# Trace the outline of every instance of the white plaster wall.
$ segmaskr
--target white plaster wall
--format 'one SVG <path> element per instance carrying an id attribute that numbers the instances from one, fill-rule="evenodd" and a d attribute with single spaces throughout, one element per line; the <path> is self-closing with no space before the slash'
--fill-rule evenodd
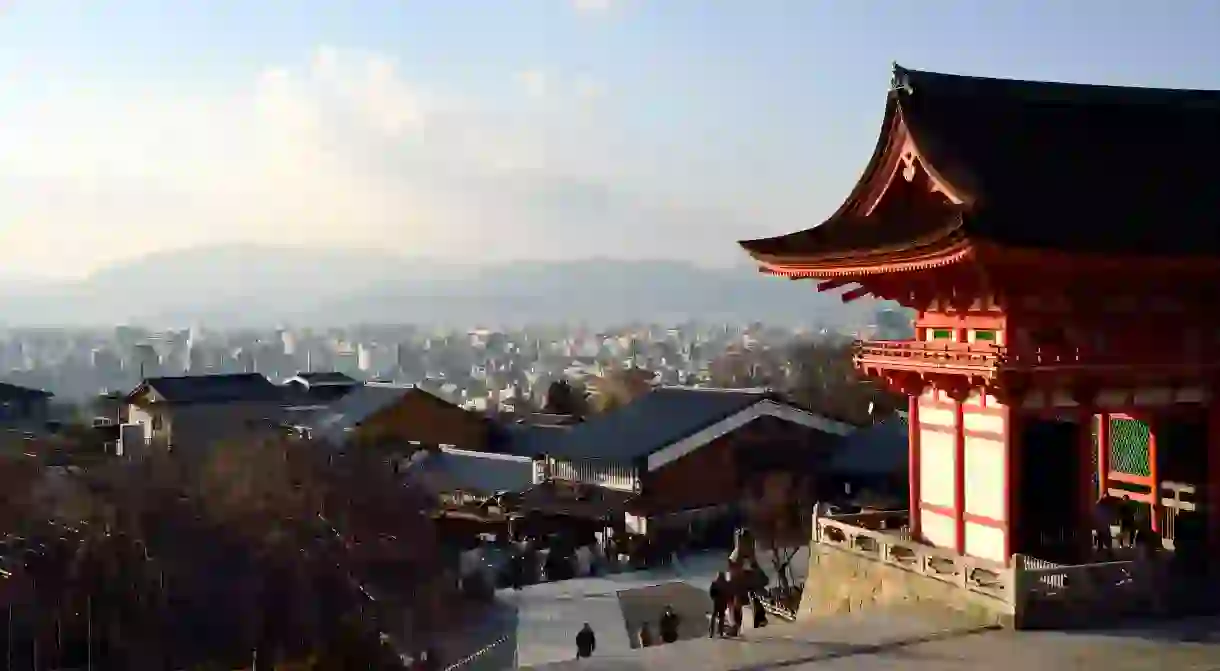
<path id="1" fill-rule="evenodd" d="M 964 412 L 964 428 L 968 431 L 983 431 L 1002 434 L 1004 430 L 1004 417 L 1000 415 L 977 412 Z"/>
<path id="2" fill-rule="evenodd" d="M 965 529 L 965 548 L 966 554 L 973 556 L 998 562 L 1006 562 L 1008 558 L 1004 554 L 1005 531 L 994 527 L 968 522 Z"/>
<path id="3" fill-rule="evenodd" d="M 1003 442 L 967 436 L 965 443 L 965 512 L 972 514 L 1003 521 L 1005 513 L 1005 505 L 1004 478 L 1006 465 Z"/>
<path id="4" fill-rule="evenodd" d="M 153 439 L 152 424 L 152 418 L 151 414 L 140 407 L 135 405 L 129 405 L 127 409 L 128 423 L 142 425 L 145 442 L 149 442 Z"/>
<path id="5" fill-rule="evenodd" d="M 923 429 L 920 435 L 920 495 L 924 503 L 954 508 L 954 490 L 955 448 L 953 434 Z"/>
<path id="6" fill-rule="evenodd" d="M 919 411 L 919 423 L 923 426 L 935 425 L 937 426 L 954 427 L 956 419 L 954 410 L 946 408 L 936 407 L 931 407 L 921 404 Z"/>
<path id="7" fill-rule="evenodd" d="M 927 510 L 921 510 L 921 531 L 926 542 L 934 546 L 953 549 L 956 545 L 956 527 L 955 520 L 951 517 Z"/>

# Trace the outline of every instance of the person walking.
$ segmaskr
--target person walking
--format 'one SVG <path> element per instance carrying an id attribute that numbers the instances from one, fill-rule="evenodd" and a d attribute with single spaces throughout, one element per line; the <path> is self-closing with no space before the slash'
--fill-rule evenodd
<path id="1" fill-rule="evenodd" d="M 727 582 L 728 602 L 730 611 L 729 626 L 730 637 L 739 635 L 742 627 L 744 611 L 744 602 L 748 595 L 748 585 L 746 584 L 743 567 L 740 561 L 730 563 Z"/>
<path id="2" fill-rule="evenodd" d="M 728 606 L 728 586 L 724 572 L 718 572 L 709 589 L 709 595 L 711 599 L 713 610 L 709 625 L 709 638 L 714 638 L 723 635 L 725 628 L 725 619 Z"/>
<path id="3" fill-rule="evenodd" d="M 640 647 L 644 648 L 652 646 L 654 642 L 651 630 L 648 623 L 644 622 L 641 626 L 639 633 L 639 637 Z"/>
<path id="4" fill-rule="evenodd" d="M 765 572 L 757 561 L 753 561 L 750 573 L 750 602 L 753 618 L 753 629 L 767 627 L 767 617 L 762 602 L 762 596 L 768 584 L 769 580 Z"/>
<path id="5" fill-rule="evenodd" d="M 676 613 L 671 605 L 666 605 L 659 621 L 659 628 L 661 640 L 665 643 L 672 643 L 678 640 L 679 634 L 680 617 Z"/>
<path id="6" fill-rule="evenodd" d="M 1112 526 L 1116 520 L 1115 509 L 1115 499 L 1107 495 L 1099 498 L 1094 507 L 1093 517 L 1094 549 L 1103 554 L 1109 554 L 1113 548 Z"/>
<path id="7" fill-rule="evenodd" d="M 590 625 L 586 622 L 576 636 L 577 658 L 587 658 L 591 657 L 596 647 L 596 637 Z"/>
<path id="8" fill-rule="evenodd" d="M 1134 547 L 1137 533 L 1137 506 L 1131 499 L 1129 494 L 1123 494 L 1118 506 L 1117 515 L 1120 531 L 1120 545 L 1127 547 Z"/>

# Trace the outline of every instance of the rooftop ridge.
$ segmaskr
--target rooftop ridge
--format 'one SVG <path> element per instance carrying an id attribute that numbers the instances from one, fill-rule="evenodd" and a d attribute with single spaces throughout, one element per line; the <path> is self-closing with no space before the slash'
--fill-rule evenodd
<path id="1" fill-rule="evenodd" d="M 520 463 L 533 463 L 533 458 L 529 456 L 500 453 L 487 452 L 475 450 L 470 450 L 451 447 L 441 447 L 439 451 L 443 454 L 448 454 L 456 456 L 465 456 L 515 462 Z"/>

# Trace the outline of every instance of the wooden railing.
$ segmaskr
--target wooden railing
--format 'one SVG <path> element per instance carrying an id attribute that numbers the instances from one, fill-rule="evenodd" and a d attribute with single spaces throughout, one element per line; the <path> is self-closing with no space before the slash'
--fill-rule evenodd
<path id="1" fill-rule="evenodd" d="M 1002 348 L 992 344 L 978 344 L 936 341 L 932 342 L 916 341 L 858 341 L 854 346 L 854 359 L 857 366 L 866 366 L 871 363 L 900 367 L 904 364 L 926 367 L 930 365 L 947 368 L 978 370 L 994 370 L 1000 361 Z"/>
<path id="2" fill-rule="evenodd" d="M 1066 345 L 1060 346 L 1005 346 L 988 343 L 968 343 L 948 341 L 857 341 L 854 346 L 854 359 L 857 366 L 878 365 L 893 367 L 913 366 L 950 368 L 964 370 L 1028 369 L 1047 368 L 1085 368 L 1097 366 L 1141 364 L 1167 366 L 1215 367 L 1220 364 L 1213 358 L 1205 357 L 1198 351 L 1174 348 L 1156 347 L 1134 360 L 1131 350 L 1109 351 L 1097 348 Z"/>
<path id="3" fill-rule="evenodd" d="M 820 543 L 950 584 L 993 601 L 1004 610 L 1016 601 L 1011 593 L 1013 582 L 1010 569 L 990 561 L 962 555 L 911 540 L 901 534 L 901 528 L 891 531 L 870 529 L 858 525 L 863 515 L 867 523 L 877 521 L 878 517 L 895 514 L 894 513 L 865 513 L 847 516 L 854 524 L 839 517 L 821 517 L 816 520 L 816 540 Z"/>

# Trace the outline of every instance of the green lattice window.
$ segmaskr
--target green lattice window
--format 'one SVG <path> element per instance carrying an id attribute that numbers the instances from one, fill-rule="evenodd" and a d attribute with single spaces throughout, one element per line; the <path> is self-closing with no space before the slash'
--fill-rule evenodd
<path id="1" fill-rule="evenodd" d="M 1137 476 L 1150 476 L 1149 452 L 1150 432 L 1147 424 L 1137 420 L 1121 418 L 1110 418 L 1111 457 L 1110 462 L 1111 470 Z"/>
<path id="2" fill-rule="evenodd" d="M 995 342 L 997 339 L 997 331 L 988 329 L 986 330 L 975 330 L 974 335 L 974 340 L 980 342 Z"/>
<path id="3" fill-rule="evenodd" d="M 935 329 L 931 331 L 931 336 L 932 340 L 953 340 L 953 331 L 950 329 Z"/>

